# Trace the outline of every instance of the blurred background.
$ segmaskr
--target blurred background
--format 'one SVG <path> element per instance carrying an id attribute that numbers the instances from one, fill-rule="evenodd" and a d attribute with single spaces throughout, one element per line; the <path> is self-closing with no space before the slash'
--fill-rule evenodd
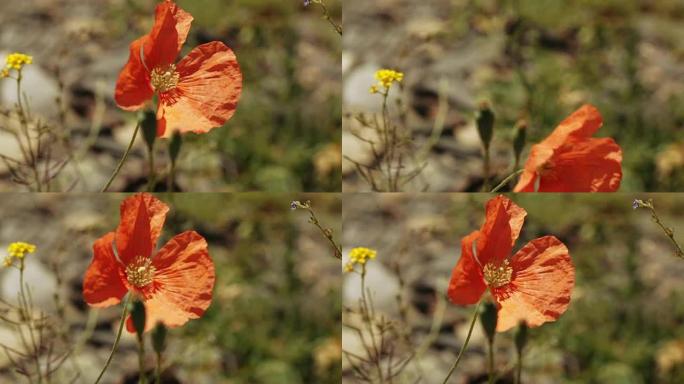
<path id="1" fill-rule="evenodd" d="M 428 0 L 420 2 L 405 0 L 362 1 L 346 0 L 344 11 L 346 29 L 343 44 L 343 79 L 344 85 L 343 154 L 363 164 L 373 161 L 369 145 L 351 135 L 354 130 L 365 132 L 353 116 L 379 111 L 381 96 L 368 94 L 374 71 L 382 67 L 405 72 L 404 90 L 393 89 L 393 100 L 401 97 L 406 114 L 406 124 L 416 150 L 425 152 L 418 161 L 427 164 L 421 175 L 403 189 L 410 191 L 481 191 L 482 179 L 481 145 L 474 123 L 475 110 L 480 100 L 489 100 L 497 116 L 492 153 L 492 171 L 501 179 L 512 172 L 513 160 L 512 148 L 513 126 L 521 117 L 529 121 L 528 145 L 545 138 L 559 122 L 585 102 L 596 105 L 604 117 L 604 126 L 596 135 L 613 137 L 624 150 L 622 191 L 675 191 L 684 187 L 684 67 L 684 3 L 679 0 L 624 1 L 620 0 L 517 0 L 504 2 L 492 0 Z M 343 164 L 344 191 L 359 191 L 370 189 L 346 159 Z M 374 137 L 366 128 L 366 137 Z"/>
<path id="2" fill-rule="evenodd" d="M 684 239 L 684 197 L 675 194 L 633 195 L 623 194 L 566 194 L 528 196 L 523 194 L 510 197 L 528 212 L 521 235 L 512 249 L 514 253 L 532 239 L 553 234 L 568 246 L 576 271 L 576 283 L 568 310 L 555 322 L 531 329 L 524 359 L 522 383 L 680 383 L 684 381 L 684 290 L 684 260 L 675 257 L 673 245 L 652 220 L 648 209 L 632 209 L 633 198 L 652 198 L 661 220 L 672 229 L 680 244 Z M 386 195 L 350 194 L 344 196 L 343 242 L 345 258 L 351 248 L 361 246 L 377 249 L 377 258 L 369 262 L 366 283 L 373 298 L 376 315 L 388 319 L 403 337 L 393 340 L 395 362 L 415 354 L 394 382 L 441 383 L 464 341 L 475 306 L 462 307 L 447 303 L 446 293 L 451 272 L 459 259 L 461 238 L 481 226 L 484 220 L 484 204 L 492 195 L 478 194 L 456 194 Z M 359 306 L 360 284 L 359 275 L 347 273 L 343 283 L 343 350 L 352 354 L 365 355 L 355 328 L 360 321 L 351 310 Z M 464 357 L 451 383 L 487 383 L 486 339 L 478 323 Z M 497 334 L 496 366 L 502 376 L 499 383 L 513 383 L 512 370 L 515 359 L 512 331 Z M 363 382 L 355 378 L 348 359 L 343 358 L 343 383 Z"/>
<path id="3" fill-rule="evenodd" d="M 239 196 L 226 194 L 164 194 L 157 196 L 171 207 L 157 247 L 184 230 L 195 230 L 207 239 L 217 276 L 212 304 L 202 318 L 168 331 L 165 383 L 225 383 L 229 384 L 340 383 L 340 343 L 341 279 L 339 261 L 333 257 L 329 243 L 308 220 L 307 212 L 290 210 L 291 199 L 310 200 L 321 222 L 334 230 L 336 237 L 341 233 L 341 200 L 335 195 L 312 195 L 256 194 Z M 0 203 L 3 219 L 0 236 L 3 251 L 10 242 L 25 241 L 37 245 L 37 252 L 26 256 L 26 278 L 36 307 L 48 314 L 51 326 L 45 335 L 46 345 L 54 344 L 53 356 L 71 350 L 71 354 L 52 377 L 54 383 L 93 383 L 111 349 L 121 313 L 121 305 L 94 311 L 82 299 L 82 279 L 92 257 L 92 243 L 119 224 L 119 203 L 127 196 L 119 194 L 95 195 L 16 194 L 5 196 Z M 134 336 L 124 331 L 122 342 L 102 383 L 137 383 L 137 348 Z M 0 303 L 16 301 L 19 272 L 13 268 L 0 270 Z M 24 381 L 4 352 L 0 352 L 0 382 Z M 15 349 L 20 345 L 15 328 L 0 319 L 0 344 Z M 153 369 L 155 362 L 148 338 L 147 366 Z M 1 304 L 1 318 L 7 317 L 6 304 Z"/>
<path id="4" fill-rule="evenodd" d="M 223 127 L 202 135 L 186 134 L 177 167 L 176 191 L 340 191 L 340 129 L 341 109 L 340 38 L 323 18 L 318 7 L 305 7 L 301 1 L 260 0 L 181 0 L 176 3 L 195 17 L 189 36 L 180 57 L 184 56 L 196 45 L 215 40 L 223 41 L 235 51 L 244 76 L 243 93 L 235 116 Z M 119 109 L 113 100 L 115 82 L 129 55 L 128 44 L 149 31 L 154 21 L 155 0 L 34 0 L 26 1 L 12 0 L 4 3 L 0 21 L 0 61 L 9 53 L 19 51 L 33 56 L 33 64 L 25 67 L 23 84 L 32 113 L 46 123 L 54 133 L 52 158 L 55 165 L 51 172 L 62 169 L 51 185 L 51 190 L 100 191 L 123 154 L 135 127 L 136 115 Z M 11 114 L 16 102 L 16 81 L 4 78 L 0 83 L 0 154 L 20 158 L 21 154 L 9 129 L 16 129 L 16 117 Z M 146 152 L 142 139 L 138 138 L 134 151 L 110 191 L 132 191 L 145 187 L 147 174 Z M 0 190 L 22 190 L 27 188 L 17 184 L 4 161 L 0 166 Z M 164 174 L 167 164 L 167 139 L 157 146 L 158 173 Z M 341 16 L 341 1 L 328 4 L 332 17 L 339 20 Z M 167 188 L 160 183 L 156 190 Z"/>

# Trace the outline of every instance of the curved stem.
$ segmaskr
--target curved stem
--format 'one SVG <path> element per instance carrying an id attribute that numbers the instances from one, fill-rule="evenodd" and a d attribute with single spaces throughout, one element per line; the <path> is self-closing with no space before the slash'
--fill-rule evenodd
<path id="1" fill-rule="evenodd" d="M 132 148 L 134 142 L 137 136 L 140 126 L 140 121 L 138 121 L 131 139 L 127 148 L 123 156 L 117 166 L 115 170 L 106 184 L 102 189 L 101 192 L 106 192 L 110 186 L 114 179 L 115 179 L 127 158 Z"/>
<path id="2" fill-rule="evenodd" d="M 128 311 L 128 306 L 130 299 L 130 293 L 126 298 L 123 304 L 123 310 L 120 322 L 115 340 L 112 349 L 108 358 L 102 370 L 99 375 L 94 384 L 98 384 L 99 383 L 110 364 L 114 354 L 116 352 L 122 333 Z"/>
<path id="3" fill-rule="evenodd" d="M 494 355 L 493 351 L 494 347 L 494 337 L 489 340 L 488 355 L 489 359 L 489 384 L 493 384 L 495 380 L 494 363 Z"/>
<path id="4" fill-rule="evenodd" d="M 488 146 L 484 146 L 483 150 L 484 152 L 483 157 L 483 166 L 484 178 L 483 187 L 484 191 L 485 191 L 489 190 L 490 186 L 490 153 L 489 148 Z"/>
<path id="5" fill-rule="evenodd" d="M 520 384 L 521 382 L 522 362 L 522 351 L 518 351 L 517 356 L 516 372 L 514 382 L 516 384 Z"/>
<path id="6" fill-rule="evenodd" d="M 148 156 L 149 172 L 147 190 L 149 192 L 153 192 L 155 187 L 156 182 L 156 178 L 154 162 L 154 145 L 151 145 L 148 149 Z"/>
<path id="7" fill-rule="evenodd" d="M 446 384 L 451 376 L 458 366 L 466 348 L 468 346 L 472 332 L 478 316 L 481 302 L 480 300 L 477 305 L 474 312 L 465 341 L 460 350 L 456 360 L 451 368 L 448 373 L 442 384 Z"/>
<path id="8" fill-rule="evenodd" d="M 140 384 L 144 384 L 147 382 L 146 377 L 144 358 L 145 353 L 144 338 L 140 337 L 138 341 L 139 343 L 138 357 L 139 367 L 139 378 L 138 383 Z"/>
<path id="9" fill-rule="evenodd" d="M 520 169 L 516 171 L 509 175 L 503 180 L 493 189 L 489 192 L 493 193 L 498 191 L 511 181 L 513 178 L 520 174 L 524 171 L 524 169 Z"/>
<path id="10" fill-rule="evenodd" d="M 155 374 L 155 384 L 160 384 L 161 382 L 161 359 L 162 361 L 161 353 L 159 352 L 156 353 L 157 357 L 156 367 Z"/>

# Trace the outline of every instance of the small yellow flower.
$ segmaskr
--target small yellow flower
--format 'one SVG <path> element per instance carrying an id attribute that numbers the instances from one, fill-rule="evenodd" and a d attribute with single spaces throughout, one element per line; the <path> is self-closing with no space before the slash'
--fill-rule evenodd
<path id="1" fill-rule="evenodd" d="M 32 56 L 27 55 L 22 53 L 15 52 L 7 56 L 6 61 L 6 69 L 8 70 L 10 69 L 21 70 L 24 65 L 28 64 L 32 64 L 32 60 L 33 60 Z"/>
<path id="2" fill-rule="evenodd" d="M 0 78 L 4 78 L 9 77 L 10 74 L 8 69 L 4 68 L 0 70 Z"/>
<path id="3" fill-rule="evenodd" d="M 368 260 L 375 259 L 377 254 L 376 250 L 363 247 L 358 247 L 352 249 L 349 254 L 349 261 L 345 264 L 344 269 L 345 272 L 353 272 L 355 265 L 365 265 Z"/>
<path id="4" fill-rule="evenodd" d="M 377 86 L 378 85 L 372 85 L 369 90 L 369 91 L 371 94 L 375 94 L 379 92 L 379 90 Z"/>
<path id="5" fill-rule="evenodd" d="M 403 82 L 404 73 L 389 69 L 381 69 L 375 72 L 375 78 L 379 81 L 379 85 L 380 85 L 386 89 L 389 89 L 394 82 L 399 83 Z"/>
<path id="6" fill-rule="evenodd" d="M 7 250 L 9 259 L 14 258 L 23 259 L 27 253 L 34 253 L 36 249 L 36 246 L 32 244 L 24 242 L 14 242 L 9 245 Z"/>

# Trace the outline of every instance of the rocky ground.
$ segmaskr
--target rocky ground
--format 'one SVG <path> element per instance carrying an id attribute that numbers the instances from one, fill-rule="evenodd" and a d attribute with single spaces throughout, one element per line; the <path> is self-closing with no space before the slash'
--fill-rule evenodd
<path id="1" fill-rule="evenodd" d="M 367 91 L 378 68 L 394 68 L 405 73 L 403 91 L 394 90 L 394 97 L 401 97 L 409 108 L 407 129 L 413 140 L 415 151 L 428 150 L 425 170 L 403 189 L 407 191 L 479 191 L 482 183 L 482 160 L 479 140 L 473 119 L 476 107 L 481 100 L 490 100 L 498 117 L 493 148 L 493 172 L 501 179 L 512 172 L 511 140 L 514 123 L 523 116 L 529 120 L 528 140 L 538 141 L 580 104 L 589 102 L 599 106 L 606 123 L 599 136 L 613 136 L 625 151 L 623 191 L 676 190 L 682 179 L 681 133 L 682 121 L 680 92 L 684 85 L 683 46 L 677 36 L 682 36 L 681 22 L 684 12 L 679 3 L 670 1 L 639 3 L 588 1 L 539 6 L 538 1 L 518 1 L 519 7 L 493 1 L 425 1 L 387 0 L 371 2 L 352 0 L 345 3 L 346 32 L 343 43 L 344 110 L 343 131 L 343 154 L 363 164 L 373 164 L 369 145 L 355 138 L 350 132 L 361 128 L 353 117 L 360 113 L 378 113 L 381 98 Z M 364 191 L 369 189 L 350 161 L 343 161 L 344 191 Z M 435 127 L 435 121 L 440 112 L 444 119 L 443 127 Z M 447 99 L 447 109 L 440 111 L 439 97 Z M 521 72 L 531 85 L 527 91 L 521 80 Z M 427 139 L 434 134 L 439 135 L 436 144 Z"/>
<path id="2" fill-rule="evenodd" d="M 209 194 L 159 195 L 171 207 L 159 246 L 176 234 L 189 229 L 195 229 L 208 240 L 210 253 L 216 266 L 217 279 L 212 306 L 203 317 L 169 332 L 166 383 L 279 383 L 284 376 L 292 383 L 320 382 L 339 383 L 340 339 L 339 307 L 340 281 L 339 262 L 333 258 L 329 244 L 308 221 L 307 212 L 291 211 L 288 205 L 293 198 L 312 200 L 322 222 L 340 234 L 340 201 L 334 196 L 251 195 L 238 198 L 230 195 Z M 95 239 L 118 225 L 118 206 L 124 195 L 36 195 L 16 194 L 6 196 L 0 203 L 3 219 L 0 231 L 0 250 L 15 240 L 37 244 L 37 253 L 26 256 L 26 282 L 30 288 L 35 306 L 46 313 L 67 337 L 67 345 L 53 339 L 57 353 L 73 347 L 70 357 L 52 377 L 52 382 L 93 383 L 112 346 L 121 312 L 120 306 L 99 310 L 89 308 L 82 299 L 82 278 L 92 256 L 91 249 Z M 103 383 L 137 383 L 137 359 L 135 338 L 126 332 Z M 0 273 L 0 299 L 14 303 L 18 287 L 18 271 L 4 268 Z M 14 328 L 0 320 L 0 344 L 14 348 L 22 345 Z M 0 381 L 17 380 L 15 366 L 3 351 L 0 355 Z M 147 363 L 153 368 L 154 361 L 149 353 Z"/>
<path id="3" fill-rule="evenodd" d="M 682 327 L 679 319 L 684 309 L 679 303 L 684 294 L 684 283 L 681 279 L 684 263 L 675 257 L 669 240 L 651 220 L 648 212 L 631 209 L 632 197 L 624 195 L 607 197 L 557 195 L 512 198 L 529 212 L 515 251 L 534 238 L 553 233 L 567 245 L 576 268 L 576 284 L 568 311 L 557 321 L 532 330 L 530 345 L 526 352 L 523 382 L 539 383 L 616 382 L 633 383 L 672 383 L 682 379 Z M 378 257 L 368 263 L 367 286 L 372 295 L 377 316 L 390 319 L 407 332 L 413 344 L 398 349 L 397 355 L 405 357 L 416 351 L 416 356 L 395 382 L 441 383 L 465 338 L 474 307 L 457 307 L 447 302 L 446 292 L 451 272 L 459 257 L 461 237 L 481 226 L 486 195 L 450 195 L 436 194 L 377 196 L 358 194 L 344 197 L 343 241 L 345 252 L 356 246 L 376 248 Z M 487 374 L 485 338 L 477 324 L 470 345 L 452 383 L 485 383 Z M 664 222 L 673 228 L 678 240 L 684 231 L 683 200 L 675 195 L 654 195 L 655 204 Z M 511 369 L 514 359 L 512 331 L 497 335 L 497 368 L 503 376 L 501 382 L 512 382 Z M 356 333 L 350 326 L 359 326 L 359 318 L 347 311 L 343 318 L 343 350 L 363 356 L 363 350 Z M 345 274 L 343 293 L 345 309 L 357 310 L 360 294 L 359 275 Z M 343 383 L 358 383 L 346 358 L 343 362 Z M 406 307 L 403 315 L 396 296 L 400 294 Z"/>
<path id="4" fill-rule="evenodd" d="M 340 83 L 338 37 L 320 17 L 318 9 L 307 8 L 296 2 L 267 1 L 226 4 L 216 0 L 204 0 L 200 2 L 178 1 L 180 5 L 194 14 L 195 20 L 183 56 L 195 45 L 213 40 L 222 40 L 236 51 L 244 76 L 243 93 L 236 116 L 224 127 L 205 135 L 187 135 L 179 162 L 176 191 L 254 190 L 339 190 L 339 111 Z M 35 62 L 24 69 L 24 89 L 35 118 L 48 122 L 61 138 L 68 138 L 68 146 L 54 144 L 57 160 L 72 159 L 52 186 L 52 190 L 99 191 L 113 171 L 132 135 L 136 116 L 117 107 L 113 100 L 114 87 L 119 72 L 129 56 L 129 42 L 147 32 L 153 21 L 154 0 L 102 0 L 96 1 L 46 0 L 14 1 L 4 5 L 0 20 L 0 57 L 17 50 L 33 56 Z M 137 190 L 145 187 L 148 169 L 143 141 L 138 139 L 130 158 L 110 190 Z M 11 111 L 16 101 L 15 81 L 0 81 L 0 106 Z M 9 133 L 1 132 L 0 137 L 0 154 L 17 157 L 21 154 Z M 12 182 L 4 163 L 0 168 L 0 190 L 13 191 L 27 189 Z M 167 173 L 167 143 L 158 145 L 157 165 L 159 174 Z M 12 127 L 16 118 L 2 114 L 0 118 L 0 127 Z M 339 5 L 331 5 L 331 12 L 339 13 Z M 157 189 L 167 188 L 161 182 Z"/>

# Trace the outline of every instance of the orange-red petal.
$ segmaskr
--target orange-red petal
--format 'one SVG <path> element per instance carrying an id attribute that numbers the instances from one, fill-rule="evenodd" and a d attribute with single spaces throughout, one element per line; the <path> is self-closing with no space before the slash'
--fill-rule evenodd
<path id="1" fill-rule="evenodd" d="M 517 191 L 534 191 L 534 184 L 538 183 L 538 192 L 613 192 L 619 189 L 622 176 L 622 151 L 618 144 L 611 138 L 588 138 L 568 145 L 558 149 L 550 159 L 550 168 L 540 174 L 536 173 L 531 179 L 521 178 L 515 189 Z"/>
<path id="2" fill-rule="evenodd" d="M 114 98 L 118 106 L 123 109 L 132 111 L 142 108 L 146 102 L 152 98 L 154 91 L 150 83 L 150 76 L 143 63 L 140 56 L 142 44 L 149 38 L 146 35 L 130 43 L 129 52 L 129 60 L 120 73 L 116 85 Z"/>
<path id="3" fill-rule="evenodd" d="M 155 13 L 155 23 L 150 33 L 132 42 L 129 48 L 129 60 L 122 70 L 117 81 L 115 92 L 115 100 L 118 106 L 125 110 L 137 110 L 143 107 L 146 102 L 152 98 L 154 91 L 150 83 L 150 71 L 156 67 L 172 64 L 178 55 L 187 37 L 193 19 L 191 15 L 180 8 L 174 2 L 166 1 L 157 6 Z"/>
<path id="4" fill-rule="evenodd" d="M 517 205 L 508 198 L 502 195 L 498 195 L 487 202 L 486 207 L 486 217 L 485 222 L 480 230 L 481 235 L 477 239 L 477 252 L 476 256 L 482 266 L 490 262 L 498 264 L 510 255 L 513 245 L 518 237 L 524 222 L 526 211 Z"/>
<path id="5" fill-rule="evenodd" d="M 561 122 L 547 138 L 539 144 L 553 149 L 563 146 L 570 141 L 579 140 L 591 137 L 603 124 L 602 116 L 596 107 L 589 104 L 585 104 Z"/>
<path id="6" fill-rule="evenodd" d="M 114 232 L 110 232 L 94 242 L 93 249 L 94 256 L 85 274 L 83 284 L 83 295 L 86 302 L 93 307 L 106 307 L 118 304 L 126 293 L 127 291 L 122 279 L 122 264 L 117 260 L 113 250 Z"/>
<path id="7" fill-rule="evenodd" d="M 477 303 L 487 287 L 483 278 L 482 271 L 480 266 L 475 259 L 473 253 L 473 244 L 480 234 L 479 231 L 473 231 L 461 240 L 461 255 L 456 265 L 453 270 L 449 284 L 447 295 L 454 304 L 467 305 Z"/>
<path id="8" fill-rule="evenodd" d="M 184 324 L 189 320 L 201 317 L 211 303 L 215 278 L 214 264 L 208 253 L 206 240 L 200 235 L 192 230 L 180 234 L 171 239 L 152 260 L 156 269 L 154 280 L 155 290 L 145 301 L 147 311 L 146 330 L 151 329 L 158 322 L 162 322 L 169 327 L 176 327 Z M 129 331 L 134 330 L 129 326 Z"/>
<path id="9" fill-rule="evenodd" d="M 120 210 L 120 222 L 116 232 L 116 248 L 121 261 L 125 266 L 133 259 L 138 256 L 150 257 L 156 245 L 156 242 L 161 232 L 169 207 L 154 196 L 146 193 L 141 193 L 127 198 L 121 203 Z"/>
<path id="10" fill-rule="evenodd" d="M 193 18 L 186 12 L 181 9 L 174 3 L 170 1 L 164 1 L 157 6 L 155 13 L 155 23 L 150 33 L 144 43 L 144 59 L 148 70 L 150 71 L 157 67 L 163 67 L 175 62 L 177 57 L 186 38 Z"/>
<path id="11" fill-rule="evenodd" d="M 520 321 L 525 321 L 529 327 L 535 327 L 544 323 L 557 320 L 566 310 L 569 304 L 575 280 L 575 272 L 568 250 L 564 244 L 554 236 L 547 236 L 530 241 L 511 258 L 511 266 L 513 270 L 513 277 L 510 285 L 491 291 L 499 306 L 497 331 L 502 332 L 518 325 Z"/>
<path id="12" fill-rule="evenodd" d="M 176 131 L 183 133 L 187 132 L 204 133 L 214 128 L 221 126 L 232 117 L 235 112 L 242 88 L 242 74 L 235 55 L 231 49 L 221 42 L 215 41 L 198 46 L 177 64 L 176 70 L 180 76 L 179 84 L 175 89 L 160 95 L 160 102 L 157 114 L 158 120 L 158 136 L 169 137 Z"/>

